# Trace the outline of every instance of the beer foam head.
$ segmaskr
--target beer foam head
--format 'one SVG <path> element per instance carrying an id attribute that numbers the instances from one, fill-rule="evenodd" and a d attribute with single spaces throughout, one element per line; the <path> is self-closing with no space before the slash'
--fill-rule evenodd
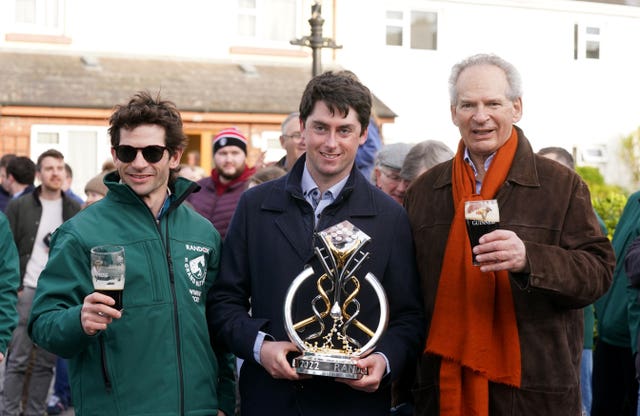
<path id="1" fill-rule="evenodd" d="M 99 280 L 94 279 L 94 289 L 97 290 L 102 290 L 106 291 L 111 290 L 123 290 L 124 288 L 124 279 L 120 280 L 121 281 L 113 280 L 109 281 Z"/>
<path id="2" fill-rule="evenodd" d="M 125 282 L 124 270 L 124 263 L 119 265 L 97 267 L 93 266 L 91 271 L 94 289 L 99 290 L 123 290 Z"/>
<path id="3" fill-rule="evenodd" d="M 465 219 L 470 220 L 474 220 L 499 223 L 499 212 L 497 202 L 496 200 L 483 200 L 481 201 L 467 201 L 465 204 Z"/>

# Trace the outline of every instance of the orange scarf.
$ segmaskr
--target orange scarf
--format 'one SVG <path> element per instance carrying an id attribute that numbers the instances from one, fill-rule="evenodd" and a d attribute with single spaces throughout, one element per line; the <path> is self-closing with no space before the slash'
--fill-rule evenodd
<path id="1" fill-rule="evenodd" d="M 512 128 L 511 136 L 497 152 L 484 178 L 480 195 L 475 192 L 475 177 L 472 169 L 464 160 L 464 143 L 460 142 L 453 164 L 452 180 L 455 215 L 451 226 L 442 267 L 432 321 L 425 351 L 442 357 L 440 373 L 440 416 L 489 416 L 489 381 L 520 387 L 521 379 L 521 363 L 519 337 L 508 272 L 482 273 L 478 267 L 472 265 L 472 255 L 464 217 L 464 202 L 468 200 L 492 199 L 505 181 L 516 151 L 518 140 L 516 129 Z"/>

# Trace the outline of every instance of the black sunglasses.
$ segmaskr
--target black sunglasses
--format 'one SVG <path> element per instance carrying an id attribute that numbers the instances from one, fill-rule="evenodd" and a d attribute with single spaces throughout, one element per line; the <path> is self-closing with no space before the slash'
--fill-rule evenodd
<path id="1" fill-rule="evenodd" d="M 156 145 L 152 145 L 140 148 L 127 145 L 121 145 L 117 146 L 114 146 L 117 158 L 124 163 L 131 163 L 137 156 L 138 151 L 141 151 L 145 160 L 150 163 L 157 163 L 163 158 L 164 152 L 167 148 L 167 147 Z"/>

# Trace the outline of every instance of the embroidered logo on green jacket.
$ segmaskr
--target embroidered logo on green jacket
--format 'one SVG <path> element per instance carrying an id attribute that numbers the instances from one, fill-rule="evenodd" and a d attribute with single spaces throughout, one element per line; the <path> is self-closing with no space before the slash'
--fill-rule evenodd
<path id="1" fill-rule="evenodd" d="M 185 271 L 190 281 L 195 287 L 195 288 L 190 289 L 190 293 L 195 303 L 200 303 L 202 291 L 199 289 L 205 284 L 207 273 L 207 259 L 210 249 L 206 247 L 187 244 L 185 248 L 190 256 L 192 251 L 196 257 L 191 258 L 186 256 L 184 259 L 184 263 Z"/>

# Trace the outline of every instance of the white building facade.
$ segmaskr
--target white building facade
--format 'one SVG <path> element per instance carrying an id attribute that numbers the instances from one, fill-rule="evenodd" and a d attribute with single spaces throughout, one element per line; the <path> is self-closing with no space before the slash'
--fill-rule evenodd
<path id="1" fill-rule="evenodd" d="M 548 146 L 560 146 L 575 153 L 579 161 L 598 165 L 608 182 L 629 186 L 629 179 L 624 166 L 618 163 L 619 140 L 640 126 L 640 82 L 637 72 L 640 62 L 636 44 L 640 37 L 640 2 L 596 2 L 561 0 L 323 0 L 322 7 L 324 37 L 333 38 L 342 49 L 325 49 L 322 53 L 324 68 L 340 67 L 352 70 L 398 115 L 395 123 L 386 125 L 383 132 L 387 143 L 438 139 L 455 149 L 459 136 L 450 119 L 448 89 L 448 75 L 452 65 L 467 56 L 477 53 L 495 53 L 514 63 L 521 72 L 524 86 L 524 116 L 520 124 L 536 150 Z M 90 56 L 117 55 L 160 57 L 175 59 L 311 66 L 310 48 L 292 45 L 289 40 L 308 35 L 312 0 L 2 0 L 0 4 L 0 50 L 46 51 Z"/>

